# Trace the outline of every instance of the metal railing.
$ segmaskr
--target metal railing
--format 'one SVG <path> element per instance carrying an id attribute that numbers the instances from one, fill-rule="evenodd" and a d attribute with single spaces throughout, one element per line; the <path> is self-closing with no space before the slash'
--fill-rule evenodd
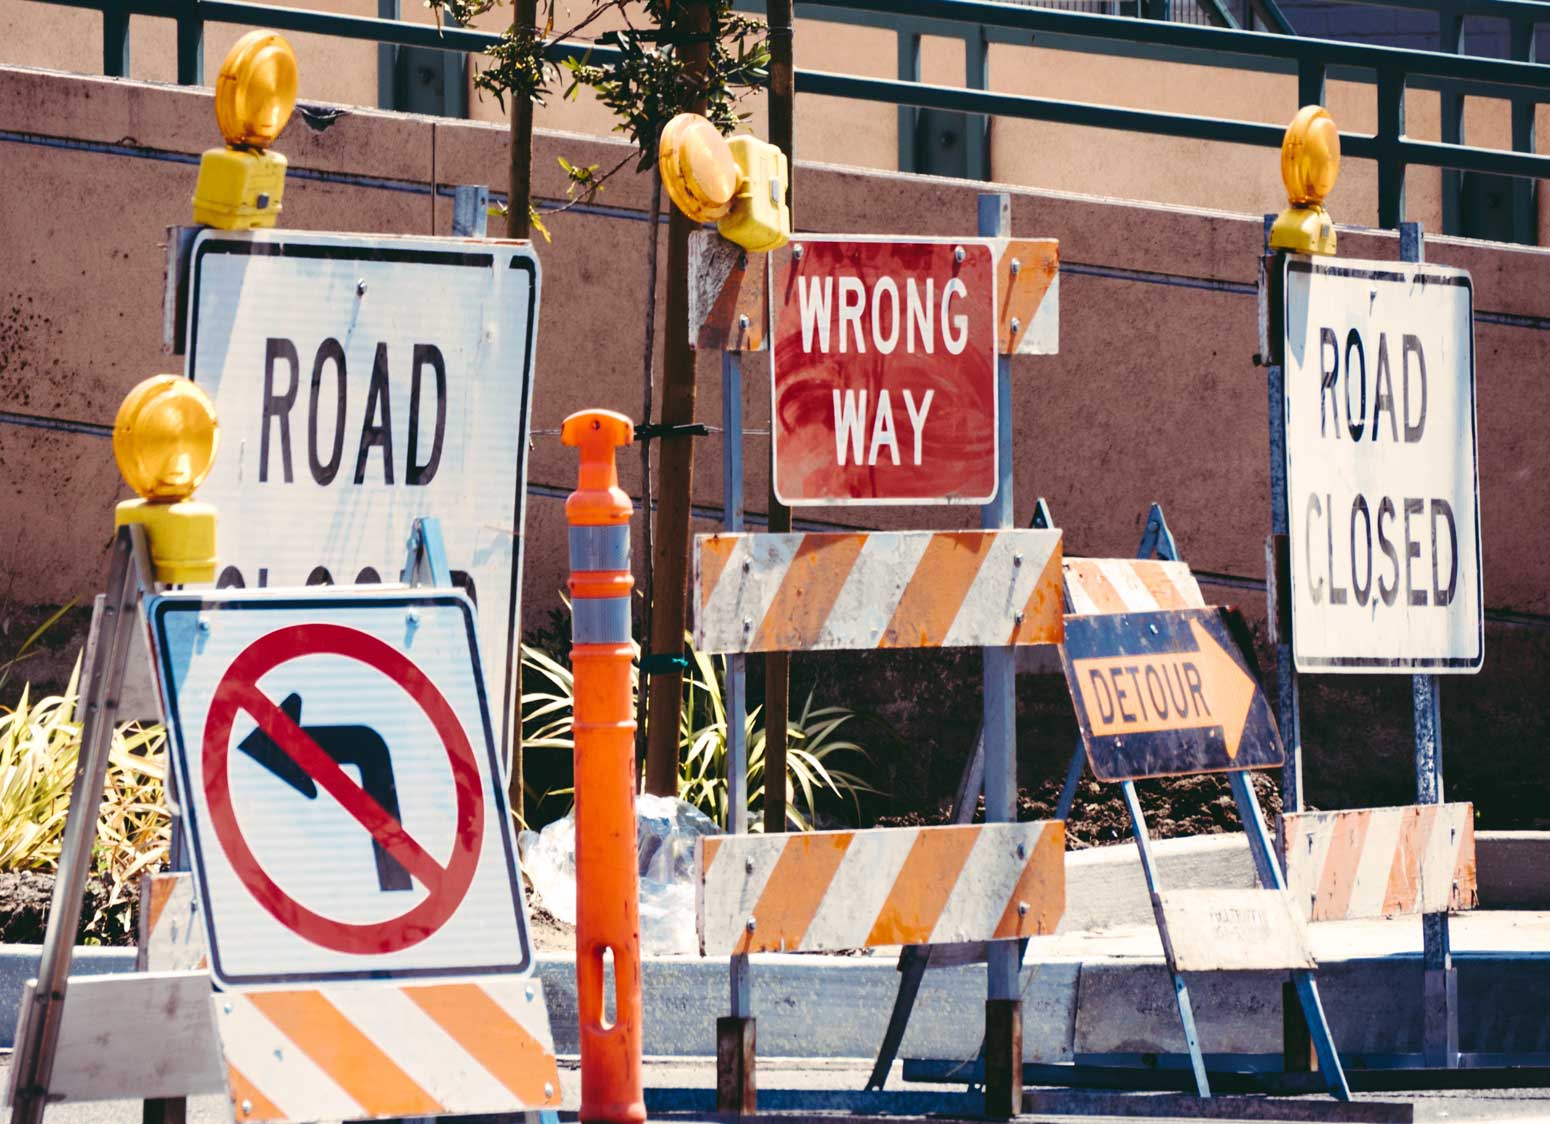
<path id="1" fill-rule="evenodd" d="M 797 16 L 889 27 L 907 19 L 912 34 L 963 35 L 966 24 L 980 50 L 971 51 L 965 88 L 797 69 L 794 88 L 800 93 L 931 109 L 1273 148 L 1280 146 L 1284 125 L 996 92 L 988 88 L 988 42 L 1009 42 L 1085 52 L 1127 55 L 1297 76 L 1297 105 L 1287 105 L 1288 119 L 1299 105 L 1322 102 L 1328 77 L 1375 84 L 1379 119 L 1376 133 L 1341 132 L 1344 156 L 1377 162 L 1379 225 L 1394 229 L 1405 217 L 1405 170 L 1412 165 L 1535 179 L 1550 178 L 1550 157 L 1532 152 L 1534 107 L 1550 100 L 1550 67 L 1532 62 L 1533 25 L 1550 20 L 1550 5 L 1526 0 L 1448 0 L 1453 14 L 1499 16 L 1526 27 L 1527 60 L 1505 60 L 975 0 L 796 0 Z M 131 15 L 168 18 L 177 22 L 178 82 L 196 85 L 203 80 L 202 31 L 207 22 L 260 26 L 391 44 L 480 52 L 499 40 L 492 33 L 265 5 L 244 0 L 43 0 L 103 11 L 103 71 L 120 76 L 128 72 L 128 26 Z M 1467 94 L 1511 101 L 1515 151 L 1468 146 L 1462 139 L 1462 99 Z M 1424 141 L 1405 135 L 1405 89 L 1437 89 L 1444 96 L 1443 141 Z M 563 43 L 551 46 L 548 56 L 557 60 L 589 53 L 598 62 L 614 56 L 610 47 Z M 1527 227 L 1533 223 L 1531 181 L 1514 201 Z M 1387 0 L 1403 6 L 1423 6 L 1423 0 Z M 1450 124 L 1448 105 L 1458 107 Z"/>

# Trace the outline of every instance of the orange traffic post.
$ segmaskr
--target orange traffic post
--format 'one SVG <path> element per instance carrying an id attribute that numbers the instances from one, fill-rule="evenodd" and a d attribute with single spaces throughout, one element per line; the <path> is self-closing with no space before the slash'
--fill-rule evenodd
<path id="1" fill-rule="evenodd" d="M 633 584 L 628 523 L 634 506 L 618 485 L 615 449 L 633 443 L 632 421 L 617 413 L 597 410 L 575 413 L 563 422 L 562 442 L 580 449 L 579 484 L 566 502 L 571 575 L 574 694 L 573 724 L 577 903 L 577 980 L 581 1070 L 581 1121 L 623 1124 L 645 1121 L 642 1062 L 642 1004 L 635 801 L 635 770 L 630 599 Z M 616 1007 L 611 1021 L 605 1011 L 605 957 L 612 952 Z"/>

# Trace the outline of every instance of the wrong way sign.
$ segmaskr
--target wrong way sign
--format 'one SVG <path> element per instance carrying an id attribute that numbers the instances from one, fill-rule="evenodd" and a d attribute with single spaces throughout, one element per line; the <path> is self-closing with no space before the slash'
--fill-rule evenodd
<path id="1" fill-rule="evenodd" d="M 221 986 L 527 971 L 531 964 L 526 919 L 475 637 L 473 605 L 460 593 L 300 594 L 275 591 L 214 600 L 182 593 L 154 598 L 148 607 L 183 815 L 198 880 L 213 973 Z"/>
<path id="2" fill-rule="evenodd" d="M 1483 662 L 1483 609 L 1471 280 L 1467 272 L 1433 265 L 1289 257 L 1284 276 L 1285 416 L 1294 657 L 1299 670 L 1317 672 L 1475 672 Z"/>
<path id="3" fill-rule="evenodd" d="M 190 268 L 186 374 L 212 395 L 222 427 L 222 451 L 200 495 L 222 509 L 220 587 L 229 588 L 396 582 L 414 519 L 433 514 L 440 520 L 454 582 L 473 598 L 490 657 L 487 687 L 502 745 L 516 722 L 519 661 L 513 622 L 520 590 L 521 550 L 540 270 L 530 245 L 465 240 L 273 231 L 237 233 L 206 230 L 195 239 Z"/>
<path id="4" fill-rule="evenodd" d="M 773 473 L 776 494 L 786 505 L 952 503 L 983 504 L 995 495 L 998 478 L 996 367 L 997 344 L 996 261 L 991 240 L 910 240 L 804 237 L 780 255 L 772 293 L 774 333 L 772 396 Z"/>

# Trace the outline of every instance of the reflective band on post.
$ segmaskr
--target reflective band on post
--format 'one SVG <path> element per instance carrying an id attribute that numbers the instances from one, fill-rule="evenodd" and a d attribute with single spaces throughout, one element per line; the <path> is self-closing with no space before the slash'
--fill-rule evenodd
<path id="1" fill-rule="evenodd" d="M 572 605 L 572 632 L 573 644 L 597 644 L 628 643 L 631 639 L 630 602 L 629 597 L 575 599 Z"/>
<path id="2" fill-rule="evenodd" d="M 569 527 L 569 559 L 571 571 L 628 571 L 631 567 L 629 528 L 628 523 L 613 525 L 574 525 Z"/>

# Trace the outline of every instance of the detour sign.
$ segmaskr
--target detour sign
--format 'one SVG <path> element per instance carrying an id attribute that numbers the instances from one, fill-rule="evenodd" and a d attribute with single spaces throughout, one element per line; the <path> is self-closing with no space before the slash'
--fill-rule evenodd
<path id="1" fill-rule="evenodd" d="M 1210 609 L 1165 612 L 1067 616 L 1062 662 L 1093 773 L 1103 781 L 1276 766 L 1283 761 L 1282 744 L 1255 673 L 1246 663 L 1235 634 L 1246 635 L 1235 610 Z"/>

